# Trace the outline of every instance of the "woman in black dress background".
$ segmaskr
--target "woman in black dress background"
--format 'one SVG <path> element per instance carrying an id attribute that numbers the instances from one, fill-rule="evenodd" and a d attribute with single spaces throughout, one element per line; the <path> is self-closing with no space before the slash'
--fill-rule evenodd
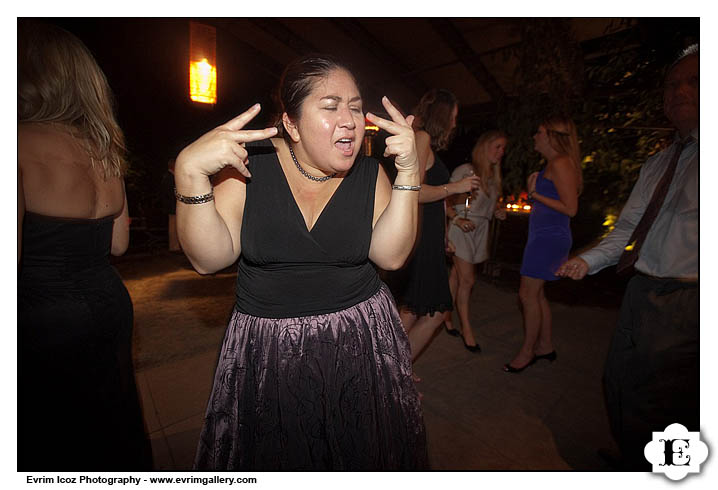
<path id="1" fill-rule="evenodd" d="M 479 179 L 475 176 L 468 176 L 456 182 L 449 182 L 450 173 L 436 153 L 447 146 L 455 127 L 458 110 L 458 100 L 449 90 L 433 89 L 423 95 L 414 111 L 415 118 L 413 126 L 416 132 L 416 142 L 422 181 L 422 186 L 419 196 L 421 217 L 416 247 L 405 271 L 401 273 L 404 283 L 398 293 L 398 301 L 401 306 L 401 318 L 408 335 L 412 352 L 412 360 L 416 359 L 426 346 L 436 330 L 443 323 L 443 313 L 452 310 L 452 298 L 449 286 L 446 259 L 446 237 L 445 198 L 451 195 L 469 192 L 479 187 Z M 478 349 L 475 343 L 471 348 Z"/>
<path id="2" fill-rule="evenodd" d="M 151 450 L 144 429 L 131 358 L 133 311 L 130 296 L 107 256 L 124 254 L 129 244 L 129 221 L 123 179 L 125 164 L 124 135 L 114 119 L 108 83 L 89 51 L 78 39 L 58 27 L 22 20 L 18 22 L 18 452 L 19 471 L 123 471 L 151 469 Z"/>

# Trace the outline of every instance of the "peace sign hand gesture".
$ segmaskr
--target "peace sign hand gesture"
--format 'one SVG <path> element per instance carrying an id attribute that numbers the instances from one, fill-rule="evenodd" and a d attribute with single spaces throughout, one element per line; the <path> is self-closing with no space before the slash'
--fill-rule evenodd
<path id="1" fill-rule="evenodd" d="M 367 113 L 366 117 L 371 122 L 380 128 L 385 130 L 391 134 L 386 140 L 386 149 L 384 153 L 384 157 L 395 156 L 394 162 L 398 172 L 407 172 L 405 171 L 418 172 L 419 167 L 414 132 L 411 125 L 414 119 L 413 115 L 404 118 L 400 112 L 393 106 L 387 97 L 382 97 L 382 103 L 392 120 L 383 119 L 371 113 Z"/>
<path id="2" fill-rule="evenodd" d="M 215 174 L 227 166 L 234 166 L 244 177 L 252 177 L 248 169 L 248 154 L 244 146 L 245 143 L 265 139 L 273 136 L 277 133 L 277 129 L 273 127 L 259 130 L 242 130 L 261 110 L 260 104 L 256 104 L 242 114 L 210 131 L 183 149 L 177 157 L 176 166 L 176 172 L 182 172 L 188 175 L 200 175 L 208 177 Z"/>

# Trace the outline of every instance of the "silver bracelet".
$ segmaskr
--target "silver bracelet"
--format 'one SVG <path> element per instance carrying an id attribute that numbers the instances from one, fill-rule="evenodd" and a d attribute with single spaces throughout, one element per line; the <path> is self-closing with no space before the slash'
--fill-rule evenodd
<path id="1" fill-rule="evenodd" d="M 392 189 L 395 190 L 419 191 L 421 188 L 421 186 L 401 185 L 392 185 Z"/>
<path id="2" fill-rule="evenodd" d="M 213 188 L 209 193 L 203 195 L 195 196 L 184 196 L 178 193 L 177 189 L 174 187 L 174 194 L 176 199 L 181 202 L 187 204 L 200 204 L 209 202 L 214 200 Z"/>

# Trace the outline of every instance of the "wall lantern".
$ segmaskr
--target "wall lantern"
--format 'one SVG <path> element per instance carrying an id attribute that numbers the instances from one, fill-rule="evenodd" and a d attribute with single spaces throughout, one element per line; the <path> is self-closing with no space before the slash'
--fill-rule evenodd
<path id="1" fill-rule="evenodd" d="M 216 53 L 216 31 L 214 27 L 190 21 L 190 42 L 189 79 L 190 99 L 196 102 L 208 104 L 217 104 L 217 76 Z"/>
<path id="2" fill-rule="evenodd" d="M 365 133 L 363 145 L 364 153 L 365 156 L 372 156 L 373 148 L 373 142 L 374 138 L 379 131 L 379 127 L 374 125 L 365 119 Z"/>

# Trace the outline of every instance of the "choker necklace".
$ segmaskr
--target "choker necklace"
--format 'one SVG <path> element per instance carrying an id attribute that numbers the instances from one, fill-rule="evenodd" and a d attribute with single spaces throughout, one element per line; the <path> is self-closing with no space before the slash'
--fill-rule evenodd
<path id="1" fill-rule="evenodd" d="M 321 177 L 316 177 L 311 175 L 304 170 L 299 163 L 296 158 L 291 145 L 287 145 L 294 163 L 302 175 L 311 180 L 317 182 L 324 182 L 336 176 L 336 172 L 330 175 L 325 176 L 320 178 Z"/>

